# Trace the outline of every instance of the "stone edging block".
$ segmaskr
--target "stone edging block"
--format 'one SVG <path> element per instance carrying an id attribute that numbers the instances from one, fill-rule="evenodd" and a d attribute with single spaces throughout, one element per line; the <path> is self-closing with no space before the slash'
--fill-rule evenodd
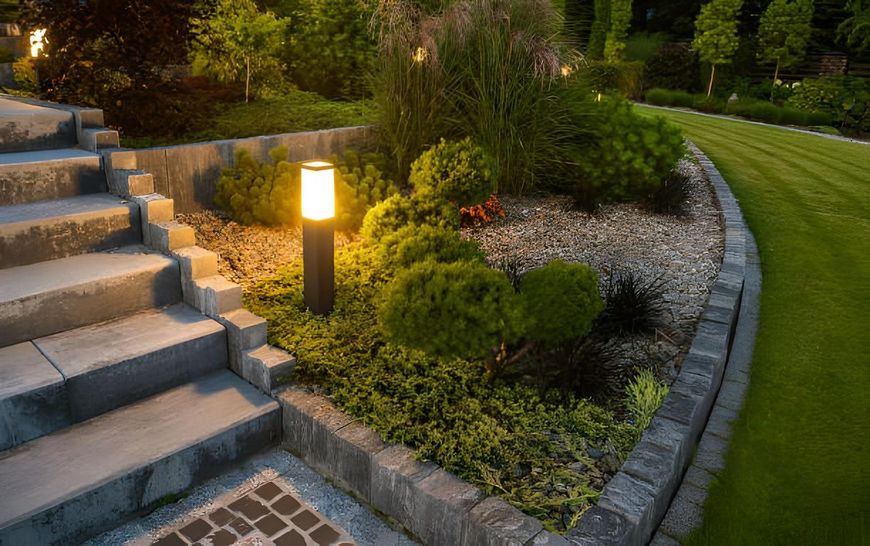
<path id="1" fill-rule="evenodd" d="M 605 487 L 597 506 L 587 511 L 567 536 L 576 544 L 615 544 L 636 545 L 649 544 L 668 509 L 705 428 L 722 382 L 739 314 L 746 270 L 747 228 L 737 201 L 724 179 L 705 155 L 693 147 L 693 151 L 712 182 L 718 199 L 725 228 L 725 246 L 722 266 L 698 325 L 694 339 L 680 373 L 652 422 L 619 471 Z"/>

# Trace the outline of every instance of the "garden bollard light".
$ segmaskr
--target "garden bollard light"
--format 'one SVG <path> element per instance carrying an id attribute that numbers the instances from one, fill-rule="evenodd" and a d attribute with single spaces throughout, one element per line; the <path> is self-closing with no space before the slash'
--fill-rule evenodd
<path id="1" fill-rule="evenodd" d="M 335 170 L 332 164 L 320 161 L 304 162 L 301 167 L 303 239 L 304 303 L 314 313 L 320 315 L 328 314 L 332 310 L 334 302 L 334 227 L 335 205 Z"/>

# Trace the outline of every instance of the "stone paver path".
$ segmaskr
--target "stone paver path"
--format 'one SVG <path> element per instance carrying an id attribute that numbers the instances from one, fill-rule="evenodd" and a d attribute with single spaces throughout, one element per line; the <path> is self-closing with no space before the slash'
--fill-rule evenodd
<path id="1" fill-rule="evenodd" d="M 412 546 L 416 543 L 403 534 L 391 528 L 368 509 L 334 487 L 299 459 L 280 449 L 273 449 L 256 457 L 238 469 L 206 483 L 192 491 L 187 497 L 87 542 L 86 546 L 191 546 L 222 546 L 226 545 L 255 546 L 350 546 Z"/>
<path id="2" fill-rule="evenodd" d="M 234 494 L 207 516 L 194 518 L 181 524 L 162 538 L 154 542 L 154 546 L 186 546 L 190 544 L 225 546 L 236 544 L 272 546 L 326 546 L 330 545 L 349 546 L 356 544 L 347 533 L 300 499 L 277 479 L 265 483 L 252 490 Z"/>

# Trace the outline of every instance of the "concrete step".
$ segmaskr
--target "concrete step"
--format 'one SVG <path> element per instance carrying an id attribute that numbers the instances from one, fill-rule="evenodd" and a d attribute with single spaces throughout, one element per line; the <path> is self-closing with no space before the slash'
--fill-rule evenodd
<path id="1" fill-rule="evenodd" d="M 69 408 L 63 376 L 36 348 L 31 342 L 25 342 L 0 349 L 0 451 L 14 446 L 65 427 L 71 424 Z"/>
<path id="2" fill-rule="evenodd" d="M 19 266 L 128 245 L 142 243 L 141 225 L 138 206 L 134 203 L 106 193 L 99 193 L 16 205 L 0 206 L 0 268 Z"/>
<path id="3" fill-rule="evenodd" d="M 178 494 L 275 442 L 280 430 L 280 411 L 277 403 L 228 371 L 221 371 L 198 380 L 41 438 L 0 454 L 0 544 L 74 544 L 135 516 L 170 495 Z"/>
<path id="4" fill-rule="evenodd" d="M 34 340 L 33 344 L 63 376 L 72 422 L 79 422 L 195 379 L 228 366 L 226 332 L 223 326 L 182 303 L 164 309 L 147 311 L 112 321 L 96 324 Z"/>
<path id="5" fill-rule="evenodd" d="M 97 154 L 73 148 L 0 154 L 0 205 L 7 205 L 54 199 L 107 191 L 106 179 L 101 167 L 101 157 Z"/>
<path id="6" fill-rule="evenodd" d="M 144 247 L 134 246 L 111 251 L 88 254 L 0 270 L 0 348 L 9 345 L 132 314 L 139 311 L 167 306 L 181 301 L 180 274 L 177 261 L 161 254 L 148 252 Z"/>
<path id="7" fill-rule="evenodd" d="M 52 149 L 73 146 L 77 143 L 77 136 L 74 117 L 71 112 L 29 104 L 17 101 L 0 98 L 0 152 L 13 152 Z"/>

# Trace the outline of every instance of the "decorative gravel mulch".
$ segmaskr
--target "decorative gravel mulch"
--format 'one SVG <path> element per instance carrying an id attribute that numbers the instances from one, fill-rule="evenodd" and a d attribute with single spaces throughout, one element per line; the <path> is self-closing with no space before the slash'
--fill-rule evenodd
<path id="1" fill-rule="evenodd" d="M 723 231 L 715 197 L 702 169 L 690 160 L 683 160 L 679 168 L 692 176 L 684 215 L 674 216 L 652 213 L 632 204 L 607 205 L 593 214 L 577 210 L 572 205 L 570 198 L 559 196 L 527 197 L 504 196 L 500 199 L 506 211 L 506 217 L 485 226 L 463 229 L 463 236 L 478 240 L 493 266 L 510 259 L 522 270 L 533 269 L 554 259 L 587 262 L 599 272 L 602 289 L 611 272 L 631 270 L 650 280 L 661 277 L 664 287 L 664 311 L 660 326 L 652 336 L 628 336 L 614 340 L 622 357 L 640 365 L 654 363 L 664 379 L 673 378 L 681 355 L 687 348 L 710 289 L 718 274 L 724 247 Z M 213 212 L 179 215 L 179 220 L 196 228 L 199 245 L 219 253 L 219 272 L 244 287 L 273 275 L 279 268 L 301 257 L 301 227 L 244 226 Z M 355 240 L 355 236 L 337 234 L 336 246 Z"/>

